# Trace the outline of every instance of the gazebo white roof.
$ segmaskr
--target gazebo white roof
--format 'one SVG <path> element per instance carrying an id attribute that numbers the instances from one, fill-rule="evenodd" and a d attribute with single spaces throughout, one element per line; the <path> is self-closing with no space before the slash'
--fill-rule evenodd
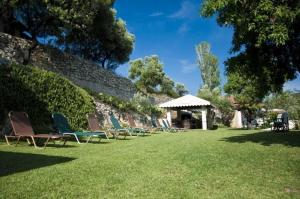
<path id="1" fill-rule="evenodd" d="M 160 104 L 159 107 L 164 108 L 168 108 L 185 107 L 195 107 L 208 106 L 212 104 L 208 101 L 194 96 L 189 94 L 176 99 L 174 99 L 170 101 Z"/>

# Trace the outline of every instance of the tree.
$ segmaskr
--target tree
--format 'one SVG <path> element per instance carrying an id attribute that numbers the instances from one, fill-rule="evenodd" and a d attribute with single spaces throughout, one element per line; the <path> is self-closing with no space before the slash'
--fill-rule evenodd
<path id="1" fill-rule="evenodd" d="M 210 51 L 210 44 L 206 41 L 202 42 L 196 46 L 197 60 L 200 70 L 203 83 L 202 87 L 198 90 L 198 92 L 197 96 L 212 102 L 212 103 L 217 102 L 220 97 L 221 97 L 220 80 L 220 76 L 217 57 L 213 55 Z"/>
<path id="2" fill-rule="evenodd" d="M 207 85 L 203 85 L 199 90 L 197 96 L 204 99 L 212 102 L 221 95 L 221 90 L 218 88 L 214 88 L 216 89 L 210 90 L 210 89 Z"/>
<path id="3" fill-rule="evenodd" d="M 217 57 L 210 52 L 210 44 L 207 42 L 202 42 L 196 46 L 197 60 L 201 73 L 203 83 L 202 87 L 198 91 L 197 96 L 206 100 L 210 101 L 220 112 L 220 119 L 223 124 L 229 126 L 231 117 L 232 119 L 233 108 L 229 100 L 225 97 L 221 95 L 220 80 L 220 74 L 218 65 L 218 61 Z"/>
<path id="4" fill-rule="evenodd" d="M 290 119 L 299 120 L 300 118 L 300 93 L 289 91 L 284 91 L 284 92 L 273 94 L 265 98 L 264 103 L 266 107 L 268 110 L 273 109 L 282 109 L 286 110 L 289 114 Z"/>
<path id="5" fill-rule="evenodd" d="M 171 78 L 165 75 L 160 86 L 160 92 L 164 94 L 168 94 L 167 95 L 175 98 L 179 96 L 178 95 L 175 91 L 174 89 L 175 83 Z"/>
<path id="6" fill-rule="evenodd" d="M 210 90 L 212 90 L 220 85 L 220 75 L 218 65 L 218 61 L 217 57 L 213 55 L 210 51 L 210 44 L 206 42 L 202 42 L 195 47 L 197 55 L 197 61 L 201 72 L 202 82 L 203 80 L 203 85 L 207 85 Z"/>
<path id="7" fill-rule="evenodd" d="M 50 35 L 61 34 L 61 30 L 59 29 L 60 19 L 49 12 L 46 5 L 45 1 L 33 0 L 24 1 L 20 0 L 13 0 L 11 1 L 7 0 L 3 0 L 0 4 L 0 10 L 4 12 L 0 12 L 0 30 L 7 33 L 14 35 L 23 37 L 23 38 L 32 40 L 32 43 L 28 50 L 28 53 L 25 53 L 24 60 L 23 64 L 28 64 L 32 52 L 38 44 L 38 37 L 44 37 Z"/>
<path id="8" fill-rule="evenodd" d="M 154 55 L 152 56 L 146 56 L 145 58 L 141 59 L 137 59 L 129 62 L 130 66 L 129 73 L 129 78 L 133 80 L 138 89 L 146 92 L 151 93 L 159 92 L 158 88 L 157 87 L 162 84 L 165 75 L 163 71 L 163 65 L 160 61 L 158 56 Z"/>
<path id="9" fill-rule="evenodd" d="M 40 37 L 47 38 L 50 36 L 56 38 L 56 46 L 66 51 L 94 61 L 102 67 L 106 69 L 114 70 L 120 64 L 124 63 L 129 60 L 129 56 L 133 50 L 134 36 L 128 32 L 124 21 L 116 18 L 116 12 L 113 8 L 114 0 L 63 0 L 59 1 L 39 0 L 31 0 L 27 1 L 19 0 L 3 0 L 0 4 L 0 19 L 0 29 L 7 33 L 19 36 L 20 35 L 25 38 L 34 41 L 32 46 L 29 50 L 29 58 L 31 52 L 37 44 Z M 27 58 L 24 64 L 29 63 Z M 48 44 L 54 45 L 49 40 Z"/>
<path id="10" fill-rule="evenodd" d="M 72 18 L 64 21 L 72 27 L 69 32 L 65 37 L 60 37 L 59 43 L 65 45 L 67 51 L 81 56 L 86 59 L 90 59 L 100 64 L 104 69 L 115 70 L 118 66 L 118 65 L 129 61 L 129 56 L 133 50 L 134 40 L 134 35 L 128 32 L 126 28 L 126 23 L 121 19 L 116 19 L 116 11 L 111 8 L 113 5 L 113 1 L 97 1 L 96 6 L 91 4 L 92 10 L 89 6 L 83 9 L 79 6 L 75 6 L 78 10 L 73 14 L 77 18 L 76 14 L 84 11 L 85 15 L 81 15 L 74 21 L 85 22 L 80 24 L 72 23 Z M 62 11 L 69 11 L 66 9 Z"/>
<path id="11" fill-rule="evenodd" d="M 224 87 L 224 92 L 229 93 L 234 96 L 235 100 L 239 107 L 239 109 L 247 110 L 251 112 L 257 109 L 259 104 L 261 103 L 263 96 L 262 92 L 260 91 L 263 90 L 256 87 L 258 85 L 258 79 L 254 77 L 250 78 L 248 78 L 242 73 L 244 72 L 237 72 L 233 73 L 230 73 L 227 78 L 229 83 L 227 83 Z M 265 85 L 261 85 L 262 87 Z"/>
<path id="12" fill-rule="evenodd" d="M 183 96 L 187 94 L 188 92 L 188 91 L 185 86 L 185 85 L 180 83 L 176 83 L 175 88 L 175 92 L 176 92 L 178 96 Z"/>
<path id="13" fill-rule="evenodd" d="M 178 95 L 175 90 L 174 85 L 175 87 L 175 82 L 163 72 L 163 65 L 156 54 L 151 56 L 145 56 L 147 57 L 137 59 L 129 62 L 130 66 L 129 73 L 129 78 L 134 81 L 135 84 L 138 89 L 143 92 L 150 93 L 158 93 L 165 94 L 171 97 L 178 97 Z"/>
<path id="14" fill-rule="evenodd" d="M 222 123 L 227 126 L 229 126 L 233 115 L 233 107 L 231 103 L 228 98 L 229 97 L 223 96 L 221 94 L 221 89 L 218 87 L 217 87 L 212 90 L 211 91 L 207 85 L 204 85 L 203 87 L 199 89 L 197 96 L 201 98 L 209 101 L 219 110 L 219 114 L 218 115 L 221 122 Z"/>
<path id="15" fill-rule="evenodd" d="M 4 32 L 12 35 L 21 36 L 22 33 L 25 29 L 21 22 L 18 21 L 14 15 L 14 13 L 15 1 L 2 0 L 1 2 L 0 0 L 0 32 Z"/>
<path id="16" fill-rule="evenodd" d="M 295 78 L 300 70 L 300 5 L 299 0 L 285 0 L 281 1 L 275 0 L 267 0 L 253 1 L 247 0 L 243 1 L 221 0 L 203 0 L 201 8 L 201 16 L 208 17 L 216 15 L 219 25 L 233 27 L 234 32 L 232 42 L 232 50 L 233 56 L 225 62 L 228 79 L 228 88 L 238 87 L 246 82 L 247 92 L 253 92 L 252 95 L 262 100 L 262 98 L 270 92 L 277 92 L 281 90 L 284 83 Z M 246 92 L 243 89 L 234 92 L 241 94 Z M 242 75 L 239 77 L 232 77 L 235 75 Z M 232 91 L 235 89 L 228 89 Z"/>

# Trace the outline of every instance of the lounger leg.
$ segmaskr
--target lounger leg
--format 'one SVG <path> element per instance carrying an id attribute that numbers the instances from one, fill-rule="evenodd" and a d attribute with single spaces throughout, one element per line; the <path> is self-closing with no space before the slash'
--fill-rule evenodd
<path id="1" fill-rule="evenodd" d="M 108 136 L 105 132 L 106 139 L 109 140 Z"/>
<path id="2" fill-rule="evenodd" d="M 65 138 L 63 138 L 64 140 L 63 146 L 65 146 L 65 145 L 67 141 L 67 139 Z"/>
<path id="3" fill-rule="evenodd" d="M 51 138 L 49 137 L 46 141 L 43 148 L 45 149 L 48 143 Z"/>
<path id="4" fill-rule="evenodd" d="M 77 135 L 74 134 L 76 141 L 77 139 L 78 144 L 82 144 L 79 140 L 77 136 Z"/>
<path id="5" fill-rule="evenodd" d="M 27 137 L 26 140 L 29 145 L 31 145 L 31 143 L 29 139 Z"/>
<path id="6" fill-rule="evenodd" d="M 89 136 L 86 142 L 87 143 L 91 140 L 93 136 Z"/>
<path id="7" fill-rule="evenodd" d="M 5 134 L 5 139 L 8 145 L 11 145 L 9 142 L 8 138 Z"/>
<path id="8" fill-rule="evenodd" d="M 19 136 L 15 145 L 16 147 L 17 145 L 18 144 L 21 137 L 22 136 Z"/>
<path id="9" fill-rule="evenodd" d="M 31 138 L 35 147 L 35 148 L 39 148 L 36 144 L 36 143 L 33 136 L 31 136 Z"/>

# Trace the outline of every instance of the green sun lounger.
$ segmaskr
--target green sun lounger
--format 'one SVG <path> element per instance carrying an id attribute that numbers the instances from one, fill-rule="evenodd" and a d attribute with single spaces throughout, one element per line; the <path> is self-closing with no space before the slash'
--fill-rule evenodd
<path id="1" fill-rule="evenodd" d="M 122 134 L 124 135 L 124 140 L 128 134 L 129 135 L 132 136 L 131 132 L 129 128 L 122 128 L 122 127 L 119 122 L 115 117 L 113 113 L 108 114 L 110 115 L 110 120 L 112 124 L 113 128 L 110 130 L 114 132 L 115 139 L 116 137 L 117 139 L 119 135 Z"/>
<path id="2" fill-rule="evenodd" d="M 163 119 L 162 122 L 164 127 L 163 127 L 166 131 L 171 132 L 177 132 L 178 130 L 174 128 L 168 126 L 168 125 L 165 119 Z"/>
<path id="3" fill-rule="evenodd" d="M 152 128 L 157 130 L 158 131 L 164 131 L 164 128 L 160 126 L 160 123 L 159 125 L 158 121 L 156 117 L 152 115 L 151 118 L 151 120 Z"/>
<path id="4" fill-rule="evenodd" d="M 104 132 L 86 132 L 74 131 L 71 129 L 69 124 L 67 120 L 63 114 L 59 113 L 55 113 L 51 115 L 53 119 L 54 125 L 58 130 L 59 134 L 66 135 L 70 135 L 75 137 L 76 141 L 80 144 L 82 144 L 82 142 L 80 142 L 80 138 L 82 137 L 86 137 L 88 138 L 86 142 L 87 144 L 91 139 L 95 138 L 99 138 L 99 142 L 102 138 L 102 137 L 106 137 L 106 133 Z"/>

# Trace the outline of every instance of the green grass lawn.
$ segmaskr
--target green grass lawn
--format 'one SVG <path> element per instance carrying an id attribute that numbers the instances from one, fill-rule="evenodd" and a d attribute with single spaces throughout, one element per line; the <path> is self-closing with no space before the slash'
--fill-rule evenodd
<path id="1" fill-rule="evenodd" d="M 74 142 L 67 143 L 68 147 L 58 147 L 50 146 L 43 150 L 38 150 L 31 146 L 27 146 L 25 142 L 16 147 L 7 146 L 3 139 L 0 143 L 0 198 L 136 198 L 300 198 L 300 132 L 290 132 L 286 134 L 277 134 L 255 130 L 234 130 L 221 129 L 214 131 L 193 131 L 181 133 L 164 133 L 141 137 L 133 137 L 127 140 L 113 140 L 81 145 Z"/>

